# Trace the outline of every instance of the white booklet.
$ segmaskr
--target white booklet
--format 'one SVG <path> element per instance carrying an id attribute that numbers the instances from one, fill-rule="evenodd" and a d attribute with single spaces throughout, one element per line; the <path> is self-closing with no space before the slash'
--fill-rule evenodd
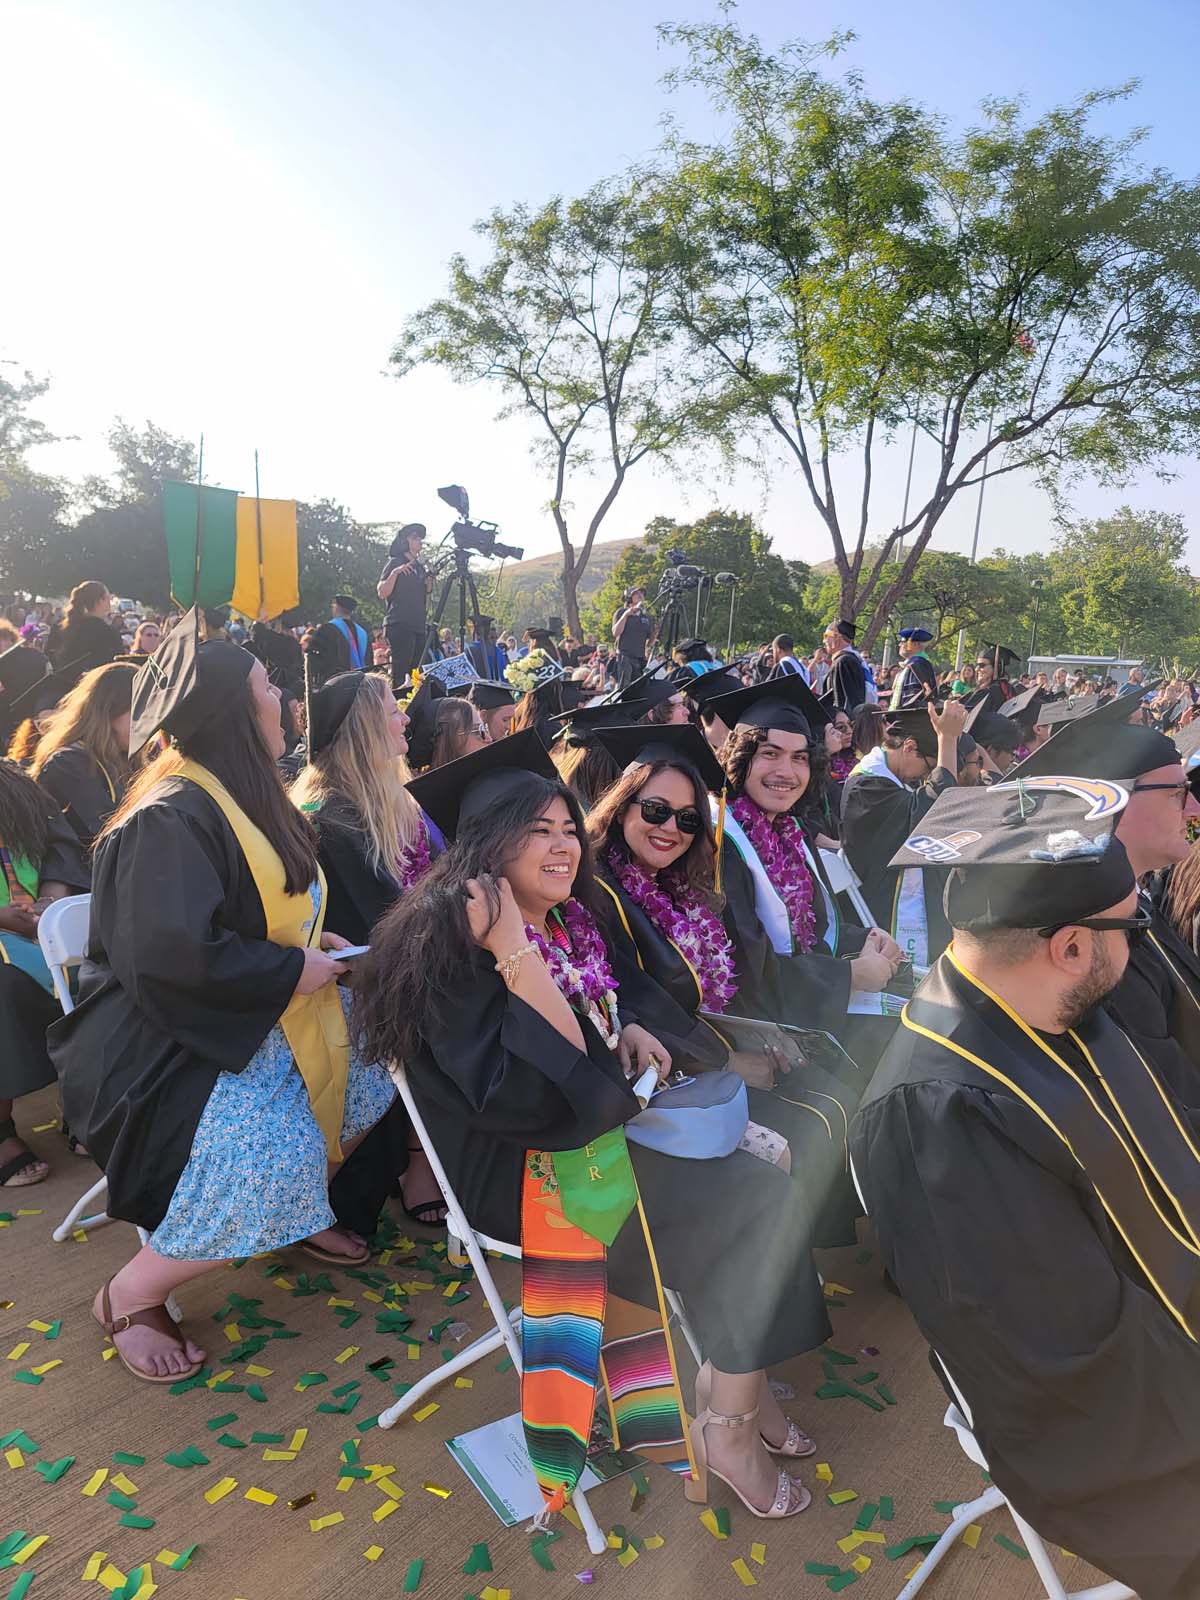
<path id="1" fill-rule="evenodd" d="M 445 1441 L 452 1456 L 506 1528 L 531 1520 L 543 1507 L 543 1498 L 528 1456 L 519 1412 Z M 588 1464 L 579 1480 L 585 1492 L 608 1480 L 635 1469 L 640 1464 L 637 1458 L 627 1452 L 616 1452 L 594 1433 Z"/>

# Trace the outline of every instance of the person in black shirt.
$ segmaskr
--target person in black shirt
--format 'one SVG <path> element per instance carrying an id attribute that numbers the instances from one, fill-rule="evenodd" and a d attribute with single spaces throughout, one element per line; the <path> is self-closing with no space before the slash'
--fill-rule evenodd
<path id="1" fill-rule="evenodd" d="M 420 557 L 426 530 L 424 524 L 414 523 L 402 528 L 393 539 L 386 564 L 377 587 L 377 594 L 387 605 L 385 630 L 390 650 L 393 689 L 398 691 L 421 659 L 425 644 L 427 599 L 433 582 Z"/>
<path id="2" fill-rule="evenodd" d="M 646 671 L 647 652 L 656 632 L 655 619 L 645 610 L 645 591 L 639 587 L 630 591 L 624 605 L 614 614 L 612 630 L 617 649 L 617 679 L 619 686 L 624 687 Z"/>
<path id="3" fill-rule="evenodd" d="M 73 687 L 84 672 L 109 663 L 122 651 L 123 645 L 120 633 L 109 623 L 112 607 L 112 597 L 106 586 L 98 580 L 86 580 L 71 591 L 64 618 L 52 631 L 45 649 L 56 674 L 56 687 L 60 697 Z"/>

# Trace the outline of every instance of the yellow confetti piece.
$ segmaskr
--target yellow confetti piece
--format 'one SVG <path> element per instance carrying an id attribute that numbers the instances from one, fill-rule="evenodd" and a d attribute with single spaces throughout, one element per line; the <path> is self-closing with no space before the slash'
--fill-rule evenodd
<path id="1" fill-rule="evenodd" d="M 816 1465 L 815 1471 L 816 1479 L 820 1482 L 831 1484 L 833 1481 L 833 1473 L 830 1465 L 826 1462 L 821 1462 Z"/>
<path id="2" fill-rule="evenodd" d="M 127 1495 L 135 1496 L 139 1492 L 136 1484 L 122 1471 L 114 1474 L 111 1479 L 111 1485 Z"/>
<path id="3" fill-rule="evenodd" d="M 921 1563 L 918 1563 L 905 1574 L 906 1581 L 911 1581 L 916 1575 L 920 1571 Z"/>
<path id="4" fill-rule="evenodd" d="M 848 1287 L 832 1281 L 826 1280 L 824 1284 L 824 1289 L 827 1294 L 831 1293 L 844 1296 L 849 1296 L 853 1295 L 854 1291 Z"/>
<path id="5" fill-rule="evenodd" d="M 744 1587 L 757 1586 L 757 1580 L 751 1572 L 744 1559 L 738 1558 L 731 1562 L 732 1568 Z"/>
<path id="6" fill-rule="evenodd" d="M 391 1249 L 382 1251 L 379 1257 L 379 1264 L 385 1267 L 389 1264 L 395 1252 Z"/>
<path id="7" fill-rule="evenodd" d="M 289 1449 L 294 1452 L 300 1451 L 307 1438 L 309 1430 L 305 1427 L 295 1429 L 289 1444 Z"/>
<path id="8" fill-rule="evenodd" d="M 384 1500 L 376 1509 L 372 1514 L 372 1518 L 375 1523 L 380 1523 L 390 1514 L 397 1509 L 397 1503 L 393 1500 Z"/>
<path id="9" fill-rule="evenodd" d="M 157 1592 L 158 1584 L 149 1577 L 144 1577 L 132 1600 L 148 1600 Z"/>
<path id="10" fill-rule="evenodd" d="M 44 1334 L 50 1331 L 52 1324 L 39 1320 L 31 1320 L 26 1326 L 30 1329 Z"/>
<path id="11" fill-rule="evenodd" d="M 405 1490 L 386 1477 L 382 1477 L 377 1482 L 376 1487 L 394 1501 L 398 1501 L 404 1497 Z"/>
<path id="12" fill-rule="evenodd" d="M 333 1512 L 309 1521 L 310 1530 L 316 1532 L 341 1523 L 345 1520 L 344 1515 L 340 1512 Z"/>
<path id="13" fill-rule="evenodd" d="M 219 1372 L 207 1380 L 206 1386 L 212 1389 L 218 1384 L 230 1380 L 234 1375 L 233 1369 L 226 1369 L 223 1371 Z"/>
<path id="14" fill-rule="evenodd" d="M 6 1449 L 4 1453 L 6 1461 L 10 1469 L 16 1469 L 24 1467 L 25 1463 L 25 1459 L 20 1449 L 14 1446 Z"/>
<path id="15" fill-rule="evenodd" d="M 858 1533 L 859 1544 L 875 1544 L 884 1545 L 887 1541 L 887 1537 L 883 1533 L 877 1532 L 868 1532 L 862 1531 Z"/>
<path id="16" fill-rule="evenodd" d="M 982 1531 L 980 1524 L 971 1524 L 965 1530 L 962 1536 L 962 1541 L 969 1549 L 975 1549 L 978 1545 Z"/>
<path id="17" fill-rule="evenodd" d="M 82 1487 L 81 1493 L 88 1497 L 94 1497 L 108 1478 L 108 1469 L 101 1468 L 96 1470 L 86 1484 Z"/>
<path id="18" fill-rule="evenodd" d="M 16 1215 L 20 1217 L 39 1216 L 43 1214 L 42 1208 L 36 1208 L 34 1209 L 18 1209 Z M 6 1308 L 11 1306 L 14 1302 L 10 1302 L 4 1303 Z"/>
<path id="19" fill-rule="evenodd" d="M 273 1506 L 279 1498 L 276 1493 L 264 1490 L 253 1486 L 245 1492 L 244 1498 L 253 1503 L 265 1506 Z"/>
<path id="20" fill-rule="evenodd" d="M 507 1589 L 497 1589 L 490 1585 L 480 1591 L 480 1600 L 510 1600 L 511 1591 Z"/>
<path id="21" fill-rule="evenodd" d="M 86 1231 L 82 1228 L 78 1228 L 73 1231 L 72 1237 L 76 1243 L 88 1243 L 88 1236 Z"/>
<path id="22" fill-rule="evenodd" d="M 334 1358 L 336 1364 L 344 1364 L 359 1352 L 360 1347 L 352 1346 L 346 1348 Z"/>
<path id="23" fill-rule="evenodd" d="M 90 1557 L 81 1575 L 81 1581 L 91 1582 L 96 1580 L 107 1558 L 106 1553 L 98 1550 Z"/>
<path id="24" fill-rule="evenodd" d="M 413 1345 L 407 1346 L 407 1357 L 409 1361 L 419 1361 L 421 1353 L 420 1349 Z"/>
<path id="25" fill-rule="evenodd" d="M 844 1554 L 849 1554 L 856 1550 L 863 1541 L 861 1534 L 856 1531 L 838 1541 L 838 1547 Z"/>
<path id="26" fill-rule="evenodd" d="M 225 1325 L 223 1330 L 227 1340 L 231 1343 L 240 1343 L 243 1338 L 242 1332 L 236 1322 Z"/>
<path id="27" fill-rule="evenodd" d="M 753 1562 L 761 1567 L 765 1562 L 766 1547 L 764 1543 L 760 1542 L 756 1542 L 751 1545 L 750 1557 Z"/>
<path id="28" fill-rule="evenodd" d="M 288 1461 L 295 1461 L 297 1452 L 287 1450 L 265 1449 L 262 1458 L 265 1462 Z"/>
<path id="29" fill-rule="evenodd" d="M 621 1549 L 625 1542 L 622 1537 L 614 1532 L 607 1535 L 607 1544 L 610 1549 Z"/>
<path id="30" fill-rule="evenodd" d="M 711 1508 L 701 1513 L 699 1520 L 715 1539 L 725 1540 L 729 1536 L 722 1532 L 714 1512 Z"/>
<path id="31" fill-rule="evenodd" d="M 14 1562 L 19 1564 L 24 1562 L 49 1541 L 49 1535 L 40 1535 L 34 1537 L 12 1554 L 10 1559 Z"/>
<path id="32" fill-rule="evenodd" d="M 245 1369 L 248 1374 L 255 1377 L 268 1377 L 273 1375 L 273 1369 L 268 1368 L 258 1365 L 247 1365 Z"/>
<path id="33" fill-rule="evenodd" d="M 473 1379 L 459 1376 L 455 1380 L 455 1387 L 461 1389 L 473 1389 Z"/>
<path id="34" fill-rule="evenodd" d="M 337 1491 L 342 1492 L 348 1492 L 354 1485 L 357 1480 L 353 1477 L 343 1476 L 338 1479 L 336 1486 Z"/>
<path id="35" fill-rule="evenodd" d="M 115 1347 L 109 1347 L 102 1352 L 102 1360 L 107 1361 L 113 1358 L 117 1353 Z"/>
<path id="36" fill-rule="evenodd" d="M 361 1291 L 364 1298 L 373 1303 L 383 1304 L 383 1297 L 374 1291 L 368 1290 Z"/>
<path id="37" fill-rule="evenodd" d="M 393 1464 L 366 1464 L 369 1475 L 367 1482 L 374 1484 L 380 1479 L 394 1473 L 395 1469 Z"/>
<path id="38" fill-rule="evenodd" d="M 863 1575 L 872 1565 L 871 1558 L 863 1554 L 859 1554 L 851 1564 L 852 1569 Z"/>
<path id="39" fill-rule="evenodd" d="M 26 1341 L 17 1344 L 8 1354 L 6 1359 L 15 1362 L 21 1360 L 30 1347 L 30 1342 Z"/>
<path id="40" fill-rule="evenodd" d="M 34 1126 L 32 1131 L 36 1133 L 42 1133 L 50 1131 L 56 1131 L 59 1126 L 57 1122 L 52 1121 L 44 1124 Z"/>
<path id="41" fill-rule="evenodd" d="M 1076 1554 L 1060 1547 L 1060 1552 L 1064 1558 L 1071 1560 L 1077 1559 Z"/>
<path id="42" fill-rule="evenodd" d="M 225 1477 L 220 1480 L 206 1492 L 204 1497 L 210 1505 L 214 1505 L 231 1493 L 237 1486 L 237 1480 L 232 1477 Z"/>
<path id="43" fill-rule="evenodd" d="M 446 1285 L 443 1291 L 443 1297 L 448 1299 L 453 1297 L 458 1291 L 461 1286 L 461 1280 L 455 1280 Z"/>
<path id="44" fill-rule="evenodd" d="M 658 1534 L 654 1534 L 646 1537 L 643 1541 L 645 1549 L 656 1550 L 662 1548 L 665 1543 L 664 1537 Z"/>
<path id="45" fill-rule="evenodd" d="M 31 1371 L 38 1376 L 42 1376 L 62 1365 L 63 1363 L 61 1359 L 53 1359 L 31 1368 Z"/>
<path id="46" fill-rule="evenodd" d="M 167 1566 L 171 1566 L 175 1561 L 179 1559 L 179 1554 L 169 1549 L 165 1548 L 160 1551 L 155 1559 L 161 1564 Z"/>
<path id="47" fill-rule="evenodd" d="M 444 1500 L 450 1498 L 452 1491 L 448 1488 L 444 1487 L 432 1482 L 426 1481 L 422 1486 L 424 1490 Z"/>
<path id="48" fill-rule="evenodd" d="M 351 1299 L 334 1297 L 330 1297 L 327 1301 L 327 1305 L 332 1307 L 349 1308 L 353 1308 L 355 1302 Z"/>
<path id="49" fill-rule="evenodd" d="M 432 1402 L 414 1414 L 414 1421 L 421 1422 L 436 1412 L 440 1407 L 438 1402 Z"/>
<path id="50" fill-rule="evenodd" d="M 638 1550 L 632 1545 L 630 1545 L 617 1556 L 618 1563 L 622 1566 L 626 1568 L 632 1565 L 638 1558 Z"/>
<path id="51" fill-rule="evenodd" d="M 828 1495 L 829 1502 L 833 1505 L 838 1506 L 851 1502 L 857 1498 L 857 1491 L 850 1489 L 839 1490 Z"/>
<path id="52" fill-rule="evenodd" d="M 271 1280 L 275 1285 L 290 1291 L 295 1287 L 292 1281 L 280 1275 L 276 1274 L 272 1276 Z"/>
<path id="53" fill-rule="evenodd" d="M 383 1553 L 383 1547 L 377 1545 L 373 1545 L 363 1552 L 365 1559 L 370 1562 L 376 1562 Z"/>
<path id="54" fill-rule="evenodd" d="M 116 1567 L 113 1563 L 109 1562 L 99 1573 L 97 1581 L 110 1591 L 126 1583 L 126 1574 Z"/>

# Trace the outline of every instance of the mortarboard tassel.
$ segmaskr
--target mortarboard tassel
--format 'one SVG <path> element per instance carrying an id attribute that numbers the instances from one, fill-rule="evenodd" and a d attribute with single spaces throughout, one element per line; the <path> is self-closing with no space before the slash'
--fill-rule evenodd
<path id="1" fill-rule="evenodd" d="M 714 892 L 718 894 L 722 893 L 722 851 L 727 801 L 727 785 L 723 785 L 720 793 L 715 831 Z"/>

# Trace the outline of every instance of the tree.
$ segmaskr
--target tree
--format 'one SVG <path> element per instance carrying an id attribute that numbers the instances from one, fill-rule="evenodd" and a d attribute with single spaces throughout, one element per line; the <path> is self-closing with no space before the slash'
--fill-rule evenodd
<path id="1" fill-rule="evenodd" d="M 645 180 L 636 176 L 600 184 L 578 200 L 551 199 L 538 209 L 497 210 L 475 227 L 491 254 L 477 270 L 461 256 L 453 258 L 449 293 L 409 319 L 390 358 L 400 377 L 423 365 L 441 368 L 459 382 L 487 381 L 504 396 L 500 417 L 527 416 L 537 423 L 533 454 L 549 478 L 549 505 L 562 549 L 562 583 L 567 622 L 579 632 L 578 586 L 599 530 L 631 470 L 647 458 L 664 460 L 684 450 L 712 426 L 665 313 L 665 282 L 658 256 L 655 219 L 647 210 Z M 581 513 L 582 539 L 573 539 L 572 493 L 594 472 L 601 481 L 591 516 Z"/>
<path id="2" fill-rule="evenodd" d="M 1153 511 L 1136 512 L 1124 505 L 1109 517 L 1079 523 L 1062 534 L 1051 559 L 1062 612 L 1074 652 L 1159 657 L 1172 655 L 1183 639 L 1195 630 L 1196 586 L 1184 564 L 1188 533 L 1181 516 Z"/>
<path id="3" fill-rule="evenodd" d="M 655 598 L 671 550 L 683 550 L 687 561 L 710 572 L 729 571 L 740 578 L 734 621 L 734 643 L 758 645 L 782 631 L 792 633 L 801 642 L 816 643 L 821 620 L 809 609 L 806 598 L 810 569 L 803 563 L 785 560 L 772 551 L 770 537 L 760 530 L 749 516 L 728 510 L 714 510 L 694 523 L 682 524 L 666 517 L 655 518 L 647 527 L 644 543 L 625 552 L 585 616 L 586 627 L 603 641 L 611 638 L 611 620 L 625 590 L 638 586 L 646 588 L 649 601 Z M 706 627 L 715 649 L 723 651 L 727 634 L 728 590 L 716 590 L 708 602 Z M 685 604 L 694 607 L 695 593 L 685 594 Z"/>
<path id="4" fill-rule="evenodd" d="M 55 555 L 66 536 L 62 521 L 71 494 L 67 485 L 57 478 L 38 472 L 28 459 L 29 451 L 57 440 L 48 427 L 31 413 L 31 406 L 48 391 L 48 380 L 39 380 L 26 370 L 16 381 L 0 373 L 0 585 L 34 594 L 52 592 L 55 574 Z"/>
<path id="5" fill-rule="evenodd" d="M 1137 133 L 1117 139 L 1094 131 L 1092 117 L 1130 90 L 1097 92 L 1028 122 L 1014 100 L 989 100 L 980 126 L 951 138 L 939 118 L 906 102 L 875 102 L 853 72 L 835 81 L 822 68 L 850 36 L 816 47 L 788 44 L 775 56 L 733 25 L 666 26 L 663 37 L 686 52 L 686 64 L 670 80 L 707 89 L 724 126 L 721 144 L 699 145 L 669 130 L 661 202 L 675 320 L 685 329 L 726 424 L 782 448 L 796 466 L 833 545 L 843 613 L 873 615 L 862 642 L 871 644 L 898 602 L 954 496 L 993 475 L 1029 471 L 1057 498 L 1082 474 L 1119 484 L 1134 470 L 1195 446 L 1200 434 L 1200 185 L 1136 165 Z M 907 522 L 884 532 L 875 525 L 871 494 L 877 449 L 914 425 L 934 448 L 917 453 L 923 472 Z M 888 577 L 898 539 L 908 539 L 906 558 Z"/>
<path id="6" fill-rule="evenodd" d="M 110 477 L 92 476 L 84 479 L 82 494 L 95 507 L 134 504 L 144 505 L 158 500 L 163 479 L 194 481 L 197 475 L 197 450 L 191 442 L 169 433 L 148 419 L 140 431 L 117 416 L 107 436 L 107 443 L 117 462 L 116 472 Z"/>
<path id="7" fill-rule="evenodd" d="M 374 539 L 340 504 L 327 498 L 313 503 L 299 502 L 297 509 L 300 586 L 300 611 L 306 619 L 319 619 L 328 615 L 334 593 L 351 593 L 360 603 L 359 620 L 369 627 L 382 620 L 383 608 L 374 591 L 386 558 L 387 542 Z"/>

